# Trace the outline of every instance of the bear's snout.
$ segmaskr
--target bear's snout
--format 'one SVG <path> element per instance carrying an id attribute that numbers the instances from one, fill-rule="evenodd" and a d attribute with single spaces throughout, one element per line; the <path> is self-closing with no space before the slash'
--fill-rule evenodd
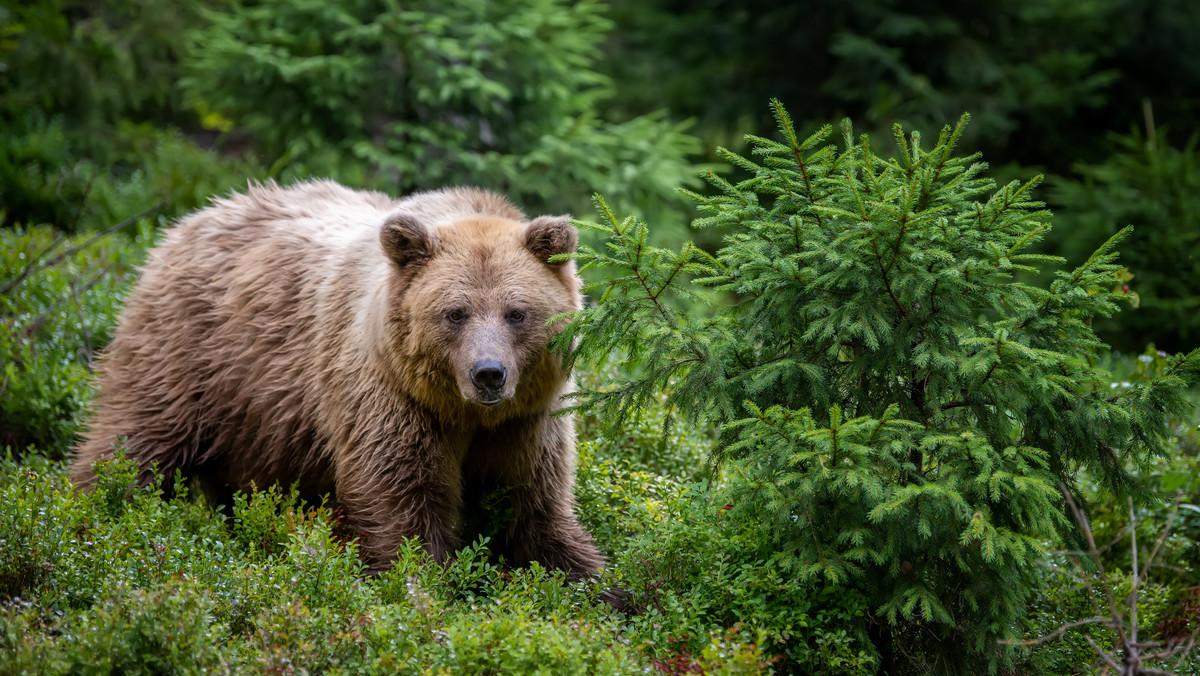
<path id="1" fill-rule="evenodd" d="M 476 362 L 470 373 L 471 381 L 478 391 L 479 395 L 478 401 L 486 405 L 493 405 L 499 403 L 502 398 L 501 392 L 506 382 L 507 372 L 504 366 L 497 360 L 481 360 Z"/>

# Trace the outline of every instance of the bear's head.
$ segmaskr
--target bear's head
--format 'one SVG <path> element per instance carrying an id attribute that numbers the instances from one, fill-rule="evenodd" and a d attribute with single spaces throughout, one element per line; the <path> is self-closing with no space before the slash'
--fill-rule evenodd
<path id="1" fill-rule="evenodd" d="M 579 284 L 573 261 L 550 262 L 551 256 L 576 251 L 578 234 L 567 216 L 543 216 L 527 222 L 489 215 L 475 215 L 448 223 L 428 224 L 412 213 L 392 213 L 381 230 L 382 249 L 391 262 L 388 322 L 395 371 L 403 387 L 416 399 L 448 415 L 472 415 L 480 420 L 496 422 L 513 416 L 543 410 L 562 389 L 565 379 L 559 356 L 549 353 L 548 344 L 562 323 L 549 324 L 550 317 L 580 308 Z"/>

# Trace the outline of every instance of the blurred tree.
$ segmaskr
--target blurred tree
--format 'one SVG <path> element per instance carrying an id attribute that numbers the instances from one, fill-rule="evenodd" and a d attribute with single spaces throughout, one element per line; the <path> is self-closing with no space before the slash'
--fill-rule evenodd
<path id="1" fill-rule="evenodd" d="M 1173 353 L 1200 346 L 1200 155 L 1196 148 L 1200 135 L 1194 134 L 1183 148 L 1171 147 L 1162 132 L 1148 138 L 1137 132 L 1111 138 L 1112 155 L 1099 164 L 1080 163 L 1074 167 L 1077 178 L 1055 178 L 1050 185 L 1050 200 L 1060 206 L 1050 244 L 1059 253 L 1074 261 L 1085 255 L 1086 242 L 1103 240 L 1129 224 L 1135 229 L 1123 245 L 1122 263 L 1133 274 L 1132 280 L 1116 279 L 1114 285 L 1126 284 L 1140 296 L 1137 308 L 1097 322 L 1097 331 L 1113 346 L 1130 353 L 1139 353 L 1148 342 Z"/>
<path id="2" fill-rule="evenodd" d="M 580 208 L 593 190 L 612 191 L 638 211 L 666 219 L 666 202 L 677 213 L 676 187 L 694 182 L 696 171 L 686 158 L 699 149 L 696 140 L 658 113 L 618 123 L 596 116 L 595 106 L 611 94 L 610 80 L 595 69 L 600 44 L 611 25 L 600 2 L 452 0 L 445 2 L 266 0 L 210 14 L 212 25 L 190 33 L 185 90 L 195 107 L 220 115 L 255 138 L 266 157 L 277 160 L 284 177 L 317 173 L 401 193 L 456 183 L 477 184 L 507 192 L 530 210 Z"/>
<path id="3" fill-rule="evenodd" d="M 255 174 L 254 168 L 242 162 L 223 160 L 197 146 L 170 127 L 199 128 L 194 116 L 182 105 L 176 88 L 182 44 L 178 37 L 188 27 L 200 24 L 202 9 L 222 5 L 225 0 L 183 0 L 173 3 L 148 3 L 137 0 L 47 0 L 31 3 L 0 0 L 0 130 L 0 224 L 50 224 L 68 230 L 111 224 L 164 199 L 168 215 L 192 209 L 208 195 Z"/>
<path id="4" fill-rule="evenodd" d="M 5 0 L 0 5 L 0 112 L 6 123 L 19 122 L 26 112 L 37 109 L 54 116 L 61 116 L 69 127 L 82 131 L 109 125 L 118 118 L 164 123 L 173 120 L 180 106 L 174 87 L 182 45 L 178 36 L 186 29 L 197 24 L 202 7 L 218 5 L 223 0 L 182 0 L 170 3 L 149 3 L 139 0 L 46 0 L 30 3 Z"/>
<path id="5" fill-rule="evenodd" d="M 983 2 L 862 0 L 851 3 L 823 0 L 803 3 L 655 0 L 613 0 L 617 28 L 609 42 L 610 66 L 620 87 L 615 104 L 631 114 L 665 105 L 676 115 L 698 117 L 700 136 L 726 144 L 741 145 L 733 132 L 770 124 L 759 102 L 778 96 L 800 119 L 813 122 L 847 114 L 871 131 L 886 131 L 895 121 L 914 128 L 935 129 L 968 110 L 975 121 L 964 142 L 1001 165 L 1013 162 L 1064 173 L 1073 161 L 1102 161 L 1095 136 L 1140 121 L 1142 97 L 1152 97 L 1163 119 L 1182 129 L 1200 125 L 1200 101 L 1190 94 L 1200 88 L 1200 57 L 1191 46 L 1200 27 L 1200 4 L 1186 0 L 1160 0 L 1148 3 L 1131 0 L 987 0 Z"/>

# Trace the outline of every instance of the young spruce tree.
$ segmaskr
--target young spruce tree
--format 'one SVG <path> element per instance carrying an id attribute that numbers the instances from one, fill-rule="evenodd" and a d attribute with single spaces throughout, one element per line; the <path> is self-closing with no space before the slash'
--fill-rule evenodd
<path id="1" fill-rule="evenodd" d="M 1061 266 L 1062 259 L 1027 252 L 1049 227 L 1050 214 L 1030 195 L 1040 179 L 996 189 L 977 156 L 954 156 L 967 116 L 924 150 L 919 134 L 895 129 L 896 156 L 876 155 L 867 137 L 855 139 L 848 121 L 842 125 L 844 147 L 827 144 L 831 126 L 801 139 L 781 104 L 773 103 L 783 140 L 748 137 L 756 161 L 722 150 L 728 161 L 751 176 L 737 184 L 709 175 L 721 196 L 689 194 L 703 213 L 694 226 L 722 228 L 724 246 L 713 257 L 691 244 L 675 252 L 648 246 L 646 224 L 618 217 L 598 198 L 601 223 L 580 223 L 608 236 L 604 250 L 583 247 L 575 258 L 604 280 L 587 287 L 599 304 L 575 314 L 559 345 L 577 344 L 571 359 L 600 360 L 616 351 L 635 374 L 604 391 L 579 392 L 580 403 L 615 421 L 666 391 L 669 403 L 690 418 L 719 423 L 721 486 L 737 517 L 771 524 L 770 563 L 788 571 L 799 585 L 851 587 L 865 593 L 873 607 L 867 625 L 885 669 L 937 673 L 997 672 L 1017 656 L 998 640 L 1022 637 L 1026 606 L 1048 543 L 1072 536 L 1059 485 L 1072 489 L 1081 467 L 1116 491 L 1128 486 L 1128 468 L 1161 451 L 1165 417 L 1184 406 L 1180 391 L 1200 374 L 1200 350 L 1178 357 L 1162 378 L 1129 389 L 1111 390 L 1097 360 L 1107 350 L 1091 330 L 1091 318 L 1110 316 L 1124 297 L 1117 284 L 1116 235 L 1075 270 L 1058 270 L 1049 289 L 1023 282 L 1016 274 Z M 716 289 L 719 300 L 706 312 L 680 310 L 706 297 L 692 285 Z"/>

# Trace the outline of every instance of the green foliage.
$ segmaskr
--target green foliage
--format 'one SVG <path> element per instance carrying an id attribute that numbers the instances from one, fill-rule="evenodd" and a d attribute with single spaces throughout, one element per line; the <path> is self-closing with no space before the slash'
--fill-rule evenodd
<path id="1" fill-rule="evenodd" d="M 121 454 L 98 468 L 99 483 L 93 492 L 76 492 L 57 465 L 37 456 L 0 462 L 0 639 L 0 673 L 74 673 L 98 669 L 135 673 L 346 671 L 358 673 L 465 672 L 634 674 L 652 667 L 657 652 L 643 650 L 652 629 L 630 626 L 598 598 L 604 588 L 593 582 L 566 583 L 562 573 L 550 573 L 536 565 L 513 571 L 491 563 L 484 541 L 466 548 L 445 566 L 433 563 L 416 540 L 404 544 L 394 567 L 375 578 L 366 576 L 355 545 L 340 535 L 336 517 L 325 508 L 306 508 L 278 489 L 237 498 L 230 519 L 189 498 L 180 484 L 175 498 L 164 500 L 158 482 L 137 488 L 135 464 Z M 712 673 L 763 673 L 767 658 L 749 637 L 719 631 L 701 644 L 695 660 Z"/>
<path id="2" fill-rule="evenodd" d="M 1195 147 L 1200 137 L 1195 135 L 1180 149 L 1168 144 L 1164 134 L 1148 139 L 1137 133 L 1111 138 L 1116 151 L 1101 163 L 1074 165 L 1075 177 L 1057 179 L 1051 183 L 1050 199 L 1059 211 L 1059 228 L 1049 242 L 1055 251 L 1067 256 L 1078 256 L 1085 241 L 1107 237 L 1131 223 L 1135 229 L 1122 246 L 1122 261 L 1133 275 L 1126 283 L 1139 295 L 1139 307 L 1119 317 L 1097 322 L 1097 331 L 1116 347 L 1134 354 L 1150 343 L 1170 352 L 1186 351 L 1200 345 L 1200 251 L 1200 155 Z"/>
<path id="3" fill-rule="evenodd" d="M 1127 636 L 1136 623 L 1141 656 L 1157 654 L 1174 644 L 1184 645 L 1200 631 L 1200 605 L 1197 594 L 1200 584 L 1200 424 L 1200 391 L 1190 391 L 1191 411 L 1169 422 L 1173 431 L 1170 453 L 1144 467 L 1137 479 L 1148 498 L 1137 503 L 1116 504 L 1099 491 L 1085 485 L 1085 493 L 1092 502 L 1090 520 L 1098 551 L 1089 559 L 1069 550 L 1048 560 L 1046 577 L 1031 607 L 1031 637 L 1051 636 L 1035 645 L 1029 665 L 1039 673 L 1079 673 L 1102 670 L 1102 660 L 1084 636 L 1090 636 L 1100 648 L 1119 660 L 1125 653 L 1114 627 L 1122 625 Z M 1166 354 L 1148 350 L 1144 355 L 1113 360 L 1114 389 L 1128 388 L 1159 376 L 1171 363 Z M 1200 664 L 1194 653 L 1181 652 L 1166 659 L 1156 659 L 1148 665 L 1175 673 L 1200 674 Z M 1135 549 L 1130 535 L 1136 536 L 1139 583 L 1136 596 L 1137 614 L 1131 613 Z M 1116 623 L 1106 595 L 1111 591 L 1119 609 Z"/>
<path id="4" fill-rule="evenodd" d="M 294 488 L 285 493 L 276 483 L 263 490 L 256 490 L 248 494 L 239 492 L 233 497 L 231 533 L 236 542 L 247 549 L 252 559 L 265 560 L 283 553 L 288 545 L 289 535 L 296 530 L 297 519 L 302 521 L 311 520 L 312 513 L 306 514 L 299 500 L 298 493 Z"/>
<path id="5" fill-rule="evenodd" d="M 164 124 L 187 121 L 177 110 L 178 59 L 184 27 L 195 25 L 202 2 L 193 0 L 161 6 L 123 0 L 84 2 L 56 0 L 0 8 L 0 123 L 7 132 L 0 137 L 0 195 L 8 221 L 29 226 L 50 223 L 66 231 L 103 228 L 161 201 L 166 215 L 178 215 L 201 205 L 209 197 L 263 174 L 254 163 L 234 157 L 221 158 Z"/>
<path id="6" fill-rule="evenodd" d="M 73 511 L 66 479 L 50 470 L 48 463 L 40 461 L 18 468 L 10 456 L 5 463 L 10 475 L 0 488 L 0 499 L 14 508 L 5 511 L 0 528 L 0 598 L 16 597 L 35 589 L 53 574 L 68 545 L 85 522 L 81 514 Z"/>
<path id="7" fill-rule="evenodd" d="M 636 540 L 619 561 L 619 575 L 627 582 L 640 608 L 634 621 L 649 636 L 647 647 L 665 661 L 674 653 L 700 655 L 712 635 L 734 626 L 757 632 L 765 650 L 782 660 L 777 666 L 787 673 L 838 674 L 875 674 L 879 666 L 878 655 L 866 636 L 861 619 L 868 609 L 866 596 L 856 590 L 835 585 L 816 586 L 803 583 L 785 568 L 775 565 L 766 551 L 774 526 L 723 502 L 726 494 L 701 491 L 698 486 L 667 507 L 669 511 Z"/>
<path id="8" fill-rule="evenodd" d="M 678 253 L 647 245 L 647 226 L 632 218 L 621 221 L 600 201 L 601 224 L 580 224 L 608 235 L 604 250 L 583 247 L 576 258 L 603 279 L 588 286 L 600 303 L 575 315 L 559 345 L 598 362 L 615 352 L 635 368 L 632 376 L 603 391 L 580 392 L 581 405 L 618 424 L 665 389 L 669 408 L 722 424 L 720 456 L 727 464 L 721 493 L 745 523 L 763 522 L 767 562 L 808 585 L 849 587 L 864 595 L 875 618 L 897 637 L 879 644 L 884 667 L 894 656 L 918 671 L 998 671 L 1017 656 L 995 641 L 1019 637 L 1047 542 L 1070 533 L 1056 485 L 1075 486 L 1075 471 L 1085 467 L 1109 489 L 1130 487 L 1129 466 L 1166 453 L 1167 420 L 1187 410 L 1181 390 L 1200 373 L 1200 351 L 1172 359 L 1160 375 L 1113 393 L 1098 362 L 1106 349 L 1089 327 L 1091 318 L 1110 316 L 1126 295 L 1113 288 L 1116 236 L 1074 270 L 1056 270 L 1049 289 L 1015 279 L 1062 260 L 1028 252 L 1048 226 L 1050 215 L 1030 195 L 1038 180 L 995 189 L 975 156 L 954 156 L 967 119 L 944 129 L 930 150 L 896 127 L 896 157 L 877 156 L 866 136 L 856 140 L 845 123 L 842 149 L 824 144 L 831 127 L 801 139 L 782 105 L 774 104 L 783 142 L 747 136 L 757 160 L 722 154 L 751 177 L 735 184 L 710 175 L 719 196 L 691 195 L 703 213 L 695 226 L 723 228 L 725 246 L 713 257 L 686 243 Z M 732 300 L 705 314 L 679 312 L 666 298 L 704 296 L 692 286 L 708 287 Z"/>
<path id="9" fill-rule="evenodd" d="M 598 44 L 610 26 L 599 2 L 485 2 L 478 0 L 400 4 L 383 0 L 361 0 L 332 4 L 318 0 L 273 0 L 207 14 L 212 24 L 190 34 L 184 88 L 195 107 L 216 113 L 253 135 L 268 156 L 277 159 L 285 177 L 328 174 L 357 185 L 370 185 L 401 193 L 453 184 L 474 184 L 501 190 L 533 211 L 574 208 L 590 189 L 601 186 L 647 212 L 662 213 L 676 186 L 692 182 L 692 170 L 685 158 L 697 149 L 695 140 L 658 114 L 617 123 L 599 118 L 592 109 L 609 94 L 610 81 L 595 71 Z"/>
<path id="10" fill-rule="evenodd" d="M 151 237 L 148 221 L 140 221 L 140 233 L 132 242 L 125 234 L 68 237 L 45 227 L 0 229 L 0 369 L 0 447 L 9 446 L 21 451 L 30 443 L 62 455 L 71 444 L 77 428 L 77 419 L 91 395 L 89 362 L 108 341 L 120 307 L 122 294 Z"/>
<path id="11" fill-rule="evenodd" d="M 676 504 L 683 499 L 685 485 L 672 475 L 637 468 L 626 459 L 604 459 L 591 441 L 580 445 L 575 491 L 576 500 L 588 506 L 580 515 L 583 524 L 602 551 L 611 556 L 623 551 L 630 539 L 641 533 L 645 528 L 659 524 L 672 517 Z"/>
<path id="12" fill-rule="evenodd" d="M 666 404 L 664 396 L 650 401 L 615 427 L 588 411 L 579 411 L 576 416 L 579 437 L 584 440 L 595 461 L 610 461 L 628 465 L 629 469 L 672 478 L 687 483 L 707 478 L 711 473 L 706 461 L 714 436 L 711 425 L 677 426 L 672 423 L 677 413 Z M 584 390 L 607 389 L 610 383 L 621 381 L 621 369 L 614 363 L 606 363 L 576 373 L 576 382 Z"/>

